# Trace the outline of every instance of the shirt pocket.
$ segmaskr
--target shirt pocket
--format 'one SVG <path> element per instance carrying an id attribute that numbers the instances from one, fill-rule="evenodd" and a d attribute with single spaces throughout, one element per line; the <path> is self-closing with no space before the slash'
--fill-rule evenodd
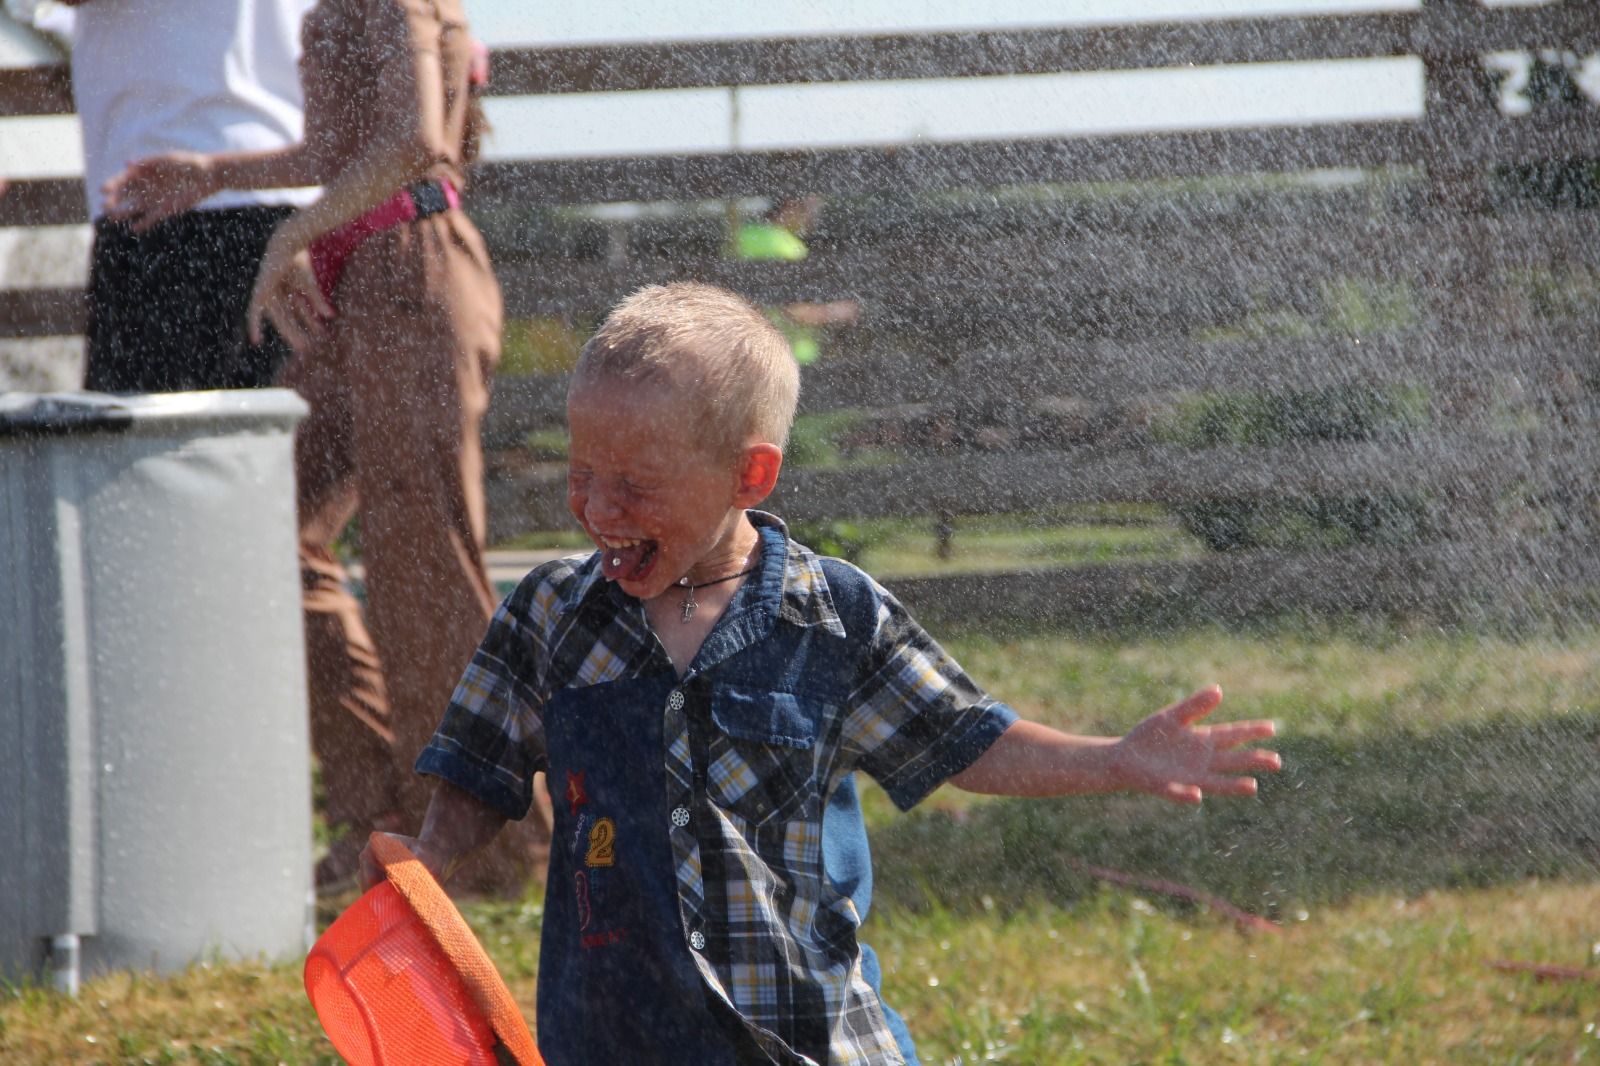
<path id="1" fill-rule="evenodd" d="M 706 787 L 713 802 L 753 825 L 778 824 L 816 813 L 818 792 L 814 778 L 816 744 L 819 725 L 826 709 L 823 705 L 788 693 L 721 687 L 713 690 L 711 704 L 712 731 Z"/>

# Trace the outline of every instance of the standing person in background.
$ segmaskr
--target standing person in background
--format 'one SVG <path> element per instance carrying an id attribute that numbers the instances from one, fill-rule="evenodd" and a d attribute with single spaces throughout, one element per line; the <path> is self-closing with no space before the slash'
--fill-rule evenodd
<path id="1" fill-rule="evenodd" d="M 194 200 L 223 187 L 273 187 L 289 176 L 314 178 L 324 186 L 321 198 L 287 218 L 272 235 L 254 288 L 249 316 L 253 333 L 269 319 L 296 350 L 281 379 L 312 406 L 296 442 L 301 561 L 304 579 L 313 740 L 323 771 L 328 820 L 347 830 L 317 872 L 325 886 L 347 880 L 368 830 L 417 821 L 429 791 L 409 770 L 496 607 L 484 564 L 485 510 L 479 430 L 500 345 L 502 304 L 483 240 L 458 205 L 467 165 L 475 155 L 481 120 L 475 85 L 486 80 L 486 53 L 472 41 L 458 0 L 323 0 L 304 18 L 301 75 L 306 111 L 304 142 L 275 152 L 141 160 L 111 184 L 113 210 L 128 215 L 176 206 L 173 188 Z M 548 814 L 479 869 L 477 887 L 516 888 L 548 852 Z M 355 517 L 365 566 L 370 639 L 332 544 Z"/>
<path id="2" fill-rule="evenodd" d="M 315 189 L 284 187 L 221 191 L 172 216 L 108 218 L 102 185 L 130 160 L 159 153 L 281 150 L 302 137 L 301 93 L 296 73 L 300 21 L 311 0 L 209 0 L 200 4 L 166 0 L 64 0 L 76 9 L 72 66 L 74 97 L 82 128 L 86 189 L 94 232 L 90 277 L 85 388 L 111 392 L 158 392 L 194 389 L 261 387 L 273 381 L 289 351 L 275 334 L 256 345 L 246 339 L 245 315 L 256 271 L 272 232 L 296 207 L 314 199 Z M 286 175 L 285 187 L 311 184 L 305 175 Z"/>

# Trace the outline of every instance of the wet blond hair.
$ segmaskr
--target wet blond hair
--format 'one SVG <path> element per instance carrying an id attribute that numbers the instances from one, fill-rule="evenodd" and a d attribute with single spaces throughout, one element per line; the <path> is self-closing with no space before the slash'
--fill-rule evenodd
<path id="1" fill-rule="evenodd" d="M 659 385 L 684 398 L 684 424 L 698 428 L 699 439 L 722 455 L 733 455 L 749 443 L 762 442 L 785 446 L 798 400 L 800 374 L 786 338 L 757 307 L 735 293 L 704 283 L 682 282 L 640 288 L 615 307 L 580 353 L 569 392 L 611 377 Z"/>

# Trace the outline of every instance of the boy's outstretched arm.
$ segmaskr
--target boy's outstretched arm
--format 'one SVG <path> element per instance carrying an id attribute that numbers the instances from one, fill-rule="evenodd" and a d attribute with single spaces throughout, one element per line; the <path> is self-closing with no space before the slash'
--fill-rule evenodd
<path id="1" fill-rule="evenodd" d="M 1278 771 L 1282 762 L 1275 751 L 1240 746 L 1271 736 L 1276 731 L 1271 721 L 1248 721 L 1209 726 L 1195 724 L 1221 702 L 1221 688 L 1212 685 L 1151 715 L 1120 738 L 1072 735 L 1026 720 L 1015 722 L 970 767 L 951 778 L 951 783 L 971 792 L 1024 796 L 1047 796 L 1127 790 L 1145 791 L 1179 803 L 1199 803 L 1206 792 L 1228 795 L 1254 795 L 1257 783 L 1252 773 Z"/>

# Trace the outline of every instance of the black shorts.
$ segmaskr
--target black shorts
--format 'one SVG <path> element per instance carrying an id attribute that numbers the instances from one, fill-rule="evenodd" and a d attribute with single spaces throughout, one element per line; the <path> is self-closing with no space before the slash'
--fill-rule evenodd
<path id="1" fill-rule="evenodd" d="M 85 388 L 105 392 L 162 392 L 204 389 L 264 387 L 272 382 L 290 350 L 268 326 L 263 346 L 249 345 L 244 320 L 255 275 L 273 229 L 294 210 L 289 207 L 263 206 L 192 211 L 173 217 L 143 234 L 133 234 L 126 224 L 101 219 L 95 222 L 89 294 Z"/>

